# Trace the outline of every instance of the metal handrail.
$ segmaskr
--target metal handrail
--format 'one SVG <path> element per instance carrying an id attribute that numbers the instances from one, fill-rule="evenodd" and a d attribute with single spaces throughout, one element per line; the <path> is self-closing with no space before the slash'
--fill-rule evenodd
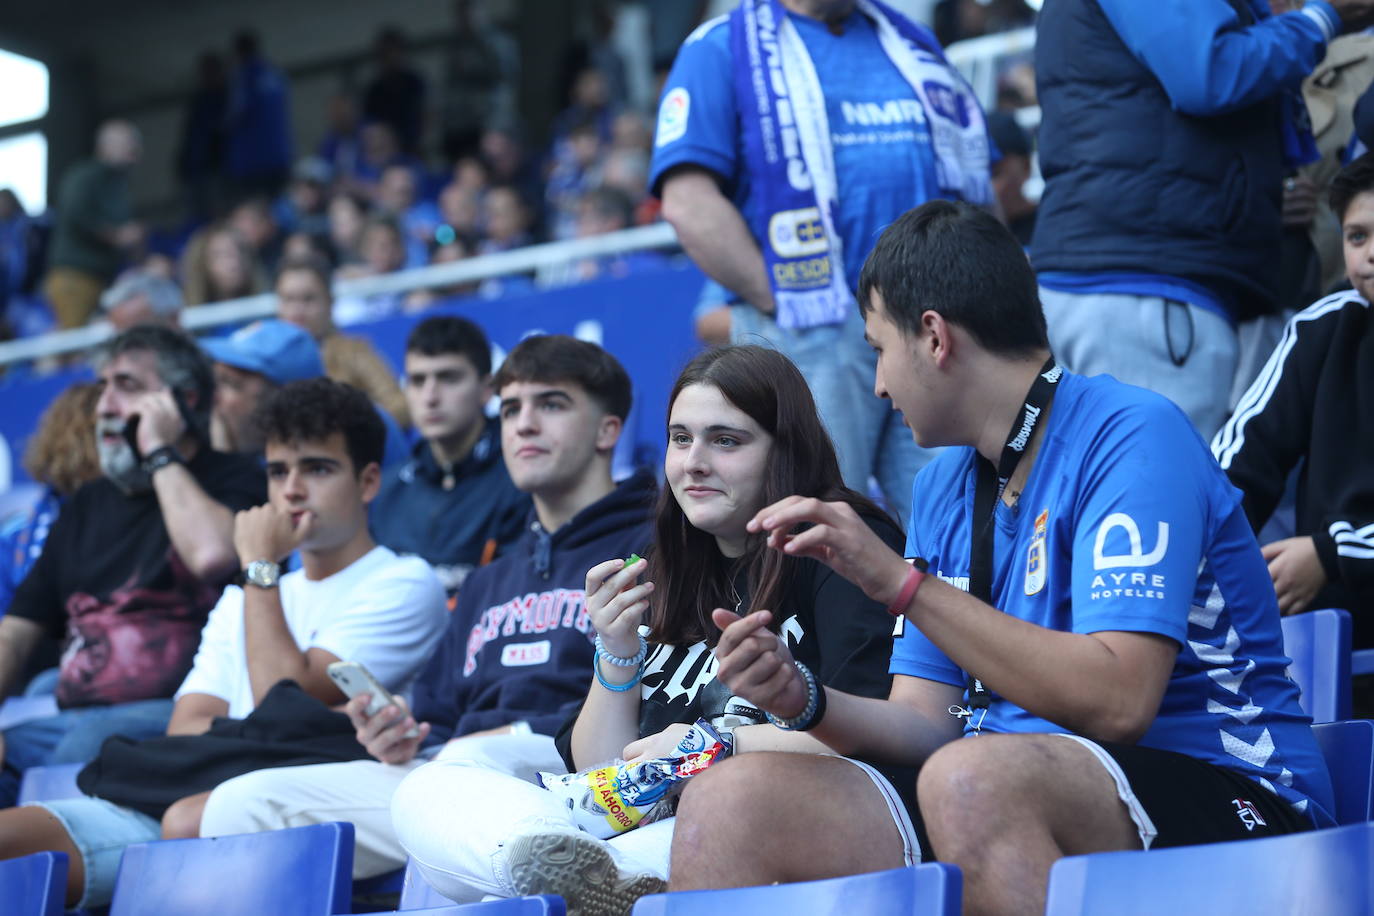
<path id="1" fill-rule="evenodd" d="M 399 271 L 388 274 L 340 281 L 332 285 L 335 298 L 368 296 L 473 283 L 492 278 L 546 270 L 552 267 L 586 259 L 679 246 L 675 232 L 666 222 L 587 238 L 542 244 L 457 261 Z M 85 350 L 111 336 L 114 328 L 104 320 L 83 327 L 0 344 L 0 366 Z M 274 315 L 278 298 L 271 292 L 252 296 L 187 308 L 179 314 L 182 327 L 192 332 Z"/>

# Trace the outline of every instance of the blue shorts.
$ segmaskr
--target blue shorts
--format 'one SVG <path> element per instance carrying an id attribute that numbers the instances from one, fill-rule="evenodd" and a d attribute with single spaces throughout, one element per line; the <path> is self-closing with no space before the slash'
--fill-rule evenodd
<path id="1" fill-rule="evenodd" d="M 136 811 L 93 796 L 35 803 L 50 812 L 61 822 L 84 860 L 85 878 L 80 908 L 104 906 L 110 903 L 124 849 L 129 845 L 161 839 L 161 822 Z"/>

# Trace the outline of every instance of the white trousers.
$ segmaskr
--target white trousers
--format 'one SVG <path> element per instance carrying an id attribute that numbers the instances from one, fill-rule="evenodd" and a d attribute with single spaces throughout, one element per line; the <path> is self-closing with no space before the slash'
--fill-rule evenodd
<path id="1" fill-rule="evenodd" d="M 259 770 L 224 782 L 211 793 L 202 818 L 201 835 L 206 837 L 256 832 L 337 821 L 351 822 L 355 829 L 354 879 L 371 877 L 404 867 L 406 855 L 391 822 L 392 797 L 406 776 L 427 762 L 419 758 L 400 766 L 372 760 Z M 452 740 L 441 749 L 435 761 L 464 760 L 483 767 L 489 771 L 532 777 L 539 770 L 560 771 L 564 768 L 551 737 L 536 734 L 487 736 Z M 469 815 L 459 810 L 456 820 L 463 824 Z"/>
<path id="2" fill-rule="evenodd" d="M 476 902 L 488 896 L 505 897 L 518 896 L 511 884 L 503 847 L 512 838 L 527 833 L 574 832 L 591 841 L 592 837 L 578 828 L 564 802 L 529 779 L 493 768 L 480 760 L 449 758 L 423 765 L 405 777 L 393 799 L 393 821 L 401 844 L 436 890 L 459 903 Z M 651 874 L 667 880 L 674 819 L 668 819 L 635 829 L 610 840 L 601 841 L 622 873 Z M 561 762 L 543 769 L 562 773 Z"/>

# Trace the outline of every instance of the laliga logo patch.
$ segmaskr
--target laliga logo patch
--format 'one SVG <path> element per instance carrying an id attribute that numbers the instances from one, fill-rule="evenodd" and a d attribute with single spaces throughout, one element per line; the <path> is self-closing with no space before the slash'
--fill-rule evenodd
<path id="1" fill-rule="evenodd" d="M 666 94 L 660 106 L 656 131 L 655 146 L 661 147 L 681 138 L 686 134 L 690 105 L 690 95 L 685 88 L 677 87 Z"/>
<path id="2" fill-rule="evenodd" d="M 967 128 L 971 123 L 964 99 L 948 85 L 935 81 L 926 81 L 923 85 L 927 98 L 933 110 L 942 117 L 957 124 L 962 128 Z"/>
<path id="3" fill-rule="evenodd" d="M 1046 546 L 1048 510 L 1044 509 L 1035 519 L 1033 537 L 1028 549 L 1024 589 L 1025 595 L 1032 596 L 1039 593 L 1045 587 L 1047 557 Z"/>
<path id="4" fill-rule="evenodd" d="M 774 252 L 781 258 L 796 258 L 828 253 L 829 247 L 818 206 L 781 211 L 771 217 L 768 227 L 769 242 Z"/>

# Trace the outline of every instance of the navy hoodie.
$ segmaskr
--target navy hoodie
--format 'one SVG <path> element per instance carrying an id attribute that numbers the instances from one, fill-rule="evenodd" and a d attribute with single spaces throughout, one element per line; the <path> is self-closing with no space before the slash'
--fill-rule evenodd
<path id="1" fill-rule="evenodd" d="M 449 469 L 440 466 L 424 438 L 415 443 L 410 460 L 384 473 L 382 487 L 371 507 L 370 520 L 374 540 L 398 553 L 417 554 L 432 565 L 451 596 L 460 589 L 467 575 L 479 565 L 488 540 L 503 548 L 521 534 L 531 505 L 529 496 L 516 489 L 510 479 L 501 454 L 499 422 L 489 419 L 482 435 L 467 456 Z M 450 489 L 444 489 L 445 476 L 450 477 Z"/>
<path id="2" fill-rule="evenodd" d="M 431 722 L 429 744 L 523 720 L 537 733 L 552 735 L 585 697 L 592 675 L 594 631 L 583 605 L 586 570 L 603 561 L 645 551 L 651 540 L 651 519 L 656 490 L 652 474 L 641 470 L 553 533 L 546 533 L 532 512 L 523 534 L 494 562 L 473 572 L 464 584 L 444 638 L 415 685 L 413 709 L 416 720 Z"/>

